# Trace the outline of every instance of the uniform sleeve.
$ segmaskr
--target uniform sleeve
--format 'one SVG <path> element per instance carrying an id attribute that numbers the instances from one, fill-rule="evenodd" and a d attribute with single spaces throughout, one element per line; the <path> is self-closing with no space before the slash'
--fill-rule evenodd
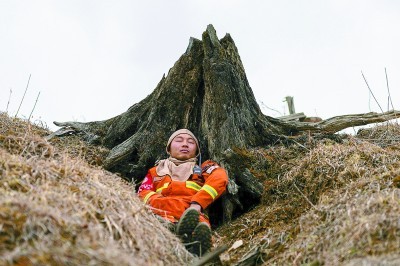
<path id="1" fill-rule="evenodd" d="M 209 205 L 217 199 L 225 192 L 228 181 L 228 176 L 224 168 L 220 167 L 217 163 L 211 161 L 207 161 L 202 164 L 202 175 L 205 180 L 205 182 L 201 189 L 192 197 L 192 202 L 195 202 L 201 205 L 202 209 L 206 209 Z"/>
<path id="2" fill-rule="evenodd" d="M 149 203 L 151 199 L 161 197 L 161 195 L 157 193 L 156 194 L 155 188 L 153 183 L 153 179 L 149 171 L 142 182 L 138 190 L 138 195 L 141 200 L 145 203 Z"/>

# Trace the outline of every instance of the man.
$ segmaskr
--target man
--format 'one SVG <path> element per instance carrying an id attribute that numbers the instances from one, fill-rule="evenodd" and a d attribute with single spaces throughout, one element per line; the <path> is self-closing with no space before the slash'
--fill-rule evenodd
<path id="1" fill-rule="evenodd" d="M 199 142 L 192 132 L 187 129 L 180 129 L 173 133 L 170 137 L 167 143 L 166 148 L 169 158 L 157 162 L 155 167 L 151 168 L 144 179 L 138 191 L 139 196 L 144 202 L 152 207 L 153 212 L 176 225 L 176 233 L 188 247 L 189 251 L 198 256 L 200 256 L 209 251 L 212 245 L 210 223 L 204 212 L 211 204 L 225 192 L 228 181 L 228 177 L 225 170 L 216 163 L 210 160 L 203 163 L 200 168 L 197 164 L 197 157 L 201 157 L 199 146 Z"/>

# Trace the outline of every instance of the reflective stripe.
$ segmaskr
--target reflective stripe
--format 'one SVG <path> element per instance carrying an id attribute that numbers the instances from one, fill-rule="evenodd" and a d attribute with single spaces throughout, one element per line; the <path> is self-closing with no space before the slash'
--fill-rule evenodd
<path id="1" fill-rule="evenodd" d="M 186 181 L 186 187 L 189 188 L 193 189 L 197 191 L 199 191 L 201 188 L 202 187 L 193 181 Z"/>
<path id="2" fill-rule="evenodd" d="M 217 165 L 216 165 L 209 167 L 206 171 L 206 173 L 211 174 L 212 171 L 220 167 Z"/>
<path id="3" fill-rule="evenodd" d="M 148 193 L 145 197 L 143 201 L 145 202 L 143 203 L 147 203 L 148 199 L 153 195 L 157 193 L 156 192 L 152 191 Z"/>
<path id="4" fill-rule="evenodd" d="M 156 190 L 157 193 L 161 192 L 162 190 L 168 187 L 170 183 L 168 182 L 169 183 L 164 183 L 164 185 Z"/>
<path id="5" fill-rule="evenodd" d="M 217 191 L 211 186 L 206 184 L 200 189 L 206 191 L 214 200 L 218 195 Z"/>

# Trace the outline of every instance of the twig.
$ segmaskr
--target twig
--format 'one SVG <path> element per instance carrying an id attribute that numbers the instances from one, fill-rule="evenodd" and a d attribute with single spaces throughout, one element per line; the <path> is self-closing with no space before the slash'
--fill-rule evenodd
<path id="1" fill-rule="evenodd" d="M 39 92 L 34 105 L 32 110 L 29 116 L 28 121 L 30 121 L 30 119 L 35 108 L 38 101 L 39 95 L 40 97 L 40 92 Z"/>
<path id="2" fill-rule="evenodd" d="M 367 81 L 362 71 L 361 72 L 361 73 L 368 88 L 371 94 L 375 100 L 375 101 L 378 105 L 382 113 L 384 113 L 384 112 L 379 103 L 375 97 L 372 91 L 369 86 Z"/>
<path id="3" fill-rule="evenodd" d="M 19 106 L 17 111 L 15 115 L 15 119 L 17 116 L 21 106 L 26 94 L 27 90 L 28 89 L 31 77 L 31 73 L 29 76 L 29 77 L 25 91 Z"/>
<path id="4" fill-rule="evenodd" d="M 292 139 L 291 141 L 292 141 L 299 146 L 307 150 L 308 151 L 310 151 L 310 149 L 309 149 L 303 145 L 296 141 Z"/>
<path id="5" fill-rule="evenodd" d="M 260 253 L 261 246 L 257 245 L 253 247 L 238 261 L 239 262 L 235 265 L 255 265 L 261 254 Z"/>
<path id="6" fill-rule="evenodd" d="M 280 115 L 282 115 L 282 113 L 274 109 L 269 107 L 266 105 L 261 101 L 260 100 L 260 105 L 263 107 L 278 113 Z"/>
<path id="7" fill-rule="evenodd" d="M 387 74 L 386 68 L 385 66 L 385 71 L 386 81 L 388 93 L 388 108 L 389 106 L 389 100 L 393 110 L 394 110 L 394 108 L 390 92 L 389 87 L 388 77 Z"/>
<path id="8" fill-rule="evenodd" d="M 135 210 L 132 214 L 133 217 L 137 215 L 136 214 L 140 213 L 142 211 L 146 208 L 146 205 L 144 204 L 142 204 L 139 209 Z"/>
<path id="9" fill-rule="evenodd" d="M 214 250 L 207 253 L 202 257 L 201 257 L 192 264 L 192 266 L 200 266 L 204 265 L 209 262 L 216 258 L 222 253 L 228 249 L 228 247 L 227 245 L 223 245 L 223 246 L 218 247 Z"/>
<path id="10" fill-rule="evenodd" d="M 10 89 L 10 92 L 8 101 L 6 111 L 6 113 L 8 113 L 8 109 L 11 97 L 12 91 L 11 87 Z"/>
<path id="11" fill-rule="evenodd" d="M 306 200 L 311 206 L 317 210 L 319 209 L 305 196 L 297 186 L 294 182 L 293 184 L 294 186 L 297 190 Z"/>
<path id="12" fill-rule="evenodd" d="M 388 94 L 388 101 L 387 106 L 388 104 L 388 111 L 389 109 L 389 103 L 391 104 L 393 111 L 394 109 L 394 108 L 390 92 L 388 78 L 386 68 L 385 66 L 385 72 L 386 82 Z M 387 124 L 387 130 L 389 130 L 389 121 Z"/>

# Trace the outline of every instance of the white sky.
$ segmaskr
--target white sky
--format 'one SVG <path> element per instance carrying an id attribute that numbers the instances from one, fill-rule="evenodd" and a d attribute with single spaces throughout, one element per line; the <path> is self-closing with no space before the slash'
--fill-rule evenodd
<path id="1" fill-rule="evenodd" d="M 208 24 L 213 24 L 220 39 L 229 32 L 237 45 L 250 84 L 257 100 L 281 113 L 265 109 L 265 113 L 275 117 L 289 113 L 283 98 L 289 95 L 294 97 L 296 111 L 326 119 L 338 115 L 379 111 L 361 75 L 362 70 L 382 108 L 386 111 L 388 91 L 386 85 L 385 66 L 388 74 L 390 91 L 395 109 L 400 109 L 400 1 L 394 0 L 330 0 L 290 1 L 178 0 L 115 1 L 91 0 L 34 0 L 0 0 L 0 110 L 15 115 L 24 93 L 29 75 L 32 75 L 28 90 L 18 116 L 27 118 L 32 110 L 39 91 L 40 96 L 31 121 L 43 120 L 51 129 L 57 129 L 51 121 L 88 121 L 103 120 L 119 114 L 143 99 L 155 89 L 156 85 L 185 51 L 191 36 L 200 39 Z"/>

